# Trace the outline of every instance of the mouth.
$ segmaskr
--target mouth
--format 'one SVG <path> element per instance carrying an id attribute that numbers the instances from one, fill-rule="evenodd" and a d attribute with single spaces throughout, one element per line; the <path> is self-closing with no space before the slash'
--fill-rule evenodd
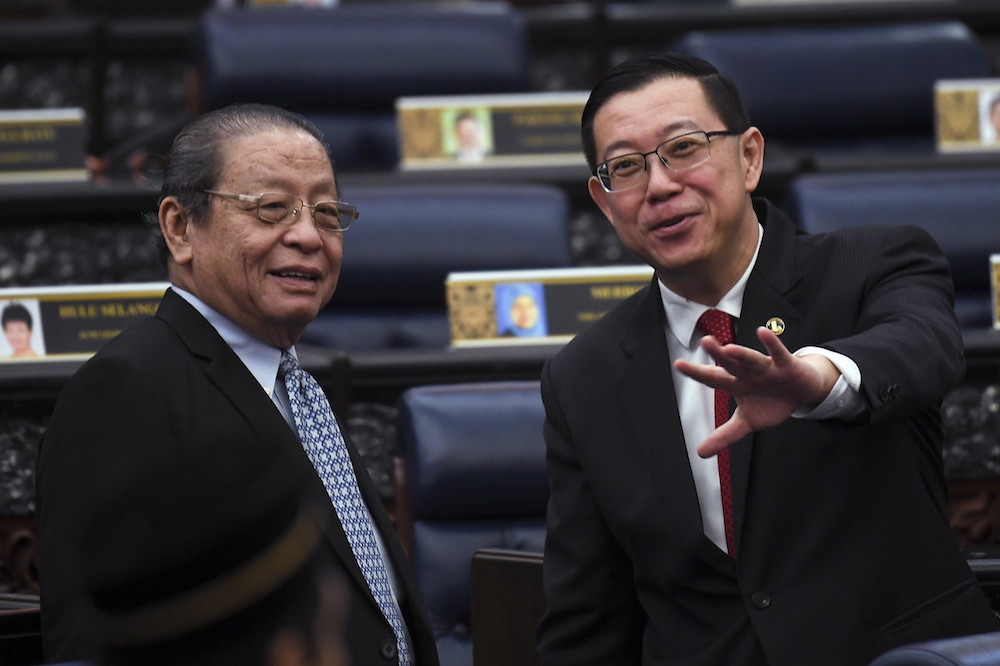
<path id="1" fill-rule="evenodd" d="M 285 269 L 283 270 L 272 271 L 272 275 L 284 279 L 298 281 L 317 282 L 321 279 L 321 275 L 319 271 L 315 271 L 300 269 Z"/>
<path id="2" fill-rule="evenodd" d="M 672 228 L 678 225 L 690 217 L 687 215 L 679 215 L 677 216 L 661 220 L 650 226 L 650 231 L 655 231 Z"/>

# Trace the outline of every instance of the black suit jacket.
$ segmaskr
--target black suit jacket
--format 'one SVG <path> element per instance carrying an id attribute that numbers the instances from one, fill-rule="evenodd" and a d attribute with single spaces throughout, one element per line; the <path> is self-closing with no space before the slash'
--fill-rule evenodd
<path id="1" fill-rule="evenodd" d="M 835 665 L 866 664 L 885 649 L 910 641 L 1000 629 L 955 543 L 944 513 L 946 490 L 942 472 L 939 400 L 964 372 L 962 341 L 952 309 L 952 289 L 946 261 L 928 234 L 914 227 L 853 229 L 825 235 L 804 235 L 777 209 L 755 201 L 764 232 L 761 250 L 747 285 L 735 343 L 762 349 L 753 331 L 775 315 L 786 323 L 781 339 L 790 350 L 821 344 L 857 361 L 868 413 L 857 423 L 794 419 L 748 437 L 731 448 L 738 549 L 735 563 L 705 536 L 675 400 L 662 303 L 655 282 L 581 333 L 547 364 L 542 376 L 548 466 L 551 486 L 544 570 L 548 609 L 538 632 L 543 664 L 707 664 Z"/>
<path id="2" fill-rule="evenodd" d="M 203 450 L 221 441 L 239 441 L 249 447 L 287 447 L 306 456 L 295 434 L 239 358 L 195 308 L 168 289 L 155 317 L 128 329 L 82 366 L 63 390 L 40 447 L 37 480 L 39 543 L 39 573 L 45 654 L 48 661 L 65 661 L 93 656 L 96 648 L 80 586 L 81 569 L 77 557 L 81 540 L 101 538 L 100 534 L 79 529 L 93 519 L 91 501 L 102 481 L 126 473 L 137 464 L 153 464 L 187 452 Z M 331 504 L 325 530 L 329 547 L 335 552 L 348 583 L 350 605 L 344 636 L 355 664 L 395 664 L 393 633 L 370 593 Z M 389 558 L 401 581 L 400 602 L 411 636 L 417 666 L 438 665 L 433 636 L 408 564 L 378 494 L 354 446 L 348 442 L 359 485 L 387 547 Z M 318 492 L 322 492 L 319 477 L 314 477 Z"/>

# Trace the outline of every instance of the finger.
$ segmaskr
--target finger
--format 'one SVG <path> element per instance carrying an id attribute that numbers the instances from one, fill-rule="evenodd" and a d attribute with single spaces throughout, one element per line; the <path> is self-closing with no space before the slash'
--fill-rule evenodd
<path id="1" fill-rule="evenodd" d="M 697 454 L 703 458 L 708 458 L 716 455 L 734 444 L 752 431 L 748 424 L 741 419 L 734 412 L 733 416 L 725 423 L 714 430 L 697 448 Z"/>
<path id="2" fill-rule="evenodd" d="M 765 327 L 758 327 L 756 332 L 758 338 L 764 346 L 767 353 L 776 364 L 780 365 L 784 365 L 793 361 L 793 355 L 776 335 L 771 331 Z"/>
<path id="3" fill-rule="evenodd" d="M 706 365 L 696 364 L 683 360 L 675 360 L 674 367 L 684 375 L 712 388 L 725 388 L 731 383 L 732 377 L 723 369 L 715 365 Z"/>

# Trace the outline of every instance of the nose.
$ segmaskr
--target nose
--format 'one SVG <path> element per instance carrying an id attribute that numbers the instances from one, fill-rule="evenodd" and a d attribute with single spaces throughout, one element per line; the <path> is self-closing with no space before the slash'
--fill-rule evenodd
<path id="1" fill-rule="evenodd" d="M 315 224 L 314 213 L 310 208 L 307 215 L 305 212 L 308 207 L 304 205 L 292 211 L 293 223 L 287 226 L 284 236 L 285 242 L 292 245 L 296 245 L 307 251 L 312 251 L 323 246 L 324 239 L 321 231 Z"/>
<path id="2" fill-rule="evenodd" d="M 673 192 L 680 189 L 680 184 L 676 177 L 678 173 L 668 167 L 658 155 L 655 154 L 647 158 L 647 167 L 646 171 L 648 192 L 659 192 L 666 191 Z"/>

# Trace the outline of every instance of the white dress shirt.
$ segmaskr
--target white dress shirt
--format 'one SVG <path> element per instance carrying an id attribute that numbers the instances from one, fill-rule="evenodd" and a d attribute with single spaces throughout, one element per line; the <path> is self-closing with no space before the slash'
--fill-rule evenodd
<path id="1" fill-rule="evenodd" d="M 715 428 L 714 389 L 685 376 L 671 366 L 679 414 L 699 502 L 705 534 L 723 551 L 727 552 L 717 459 L 714 455 L 706 460 L 698 455 L 696 449 Z M 671 360 L 683 359 L 695 364 L 710 365 L 715 362 L 699 343 L 704 334 L 696 328 L 697 320 L 710 307 L 685 299 L 657 281 L 666 315 L 666 340 Z M 858 414 L 864 409 L 863 400 L 858 393 L 861 381 L 860 370 L 854 362 L 846 356 L 818 347 L 805 347 L 794 352 L 797 356 L 820 354 L 831 360 L 842 374 L 825 400 L 813 410 L 799 410 L 792 417 L 817 419 L 834 418 L 849 418 Z M 747 269 L 732 288 L 714 307 L 733 316 L 738 327 L 746 284 L 757 259 L 764 229 L 758 224 L 757 246 Z"/>

